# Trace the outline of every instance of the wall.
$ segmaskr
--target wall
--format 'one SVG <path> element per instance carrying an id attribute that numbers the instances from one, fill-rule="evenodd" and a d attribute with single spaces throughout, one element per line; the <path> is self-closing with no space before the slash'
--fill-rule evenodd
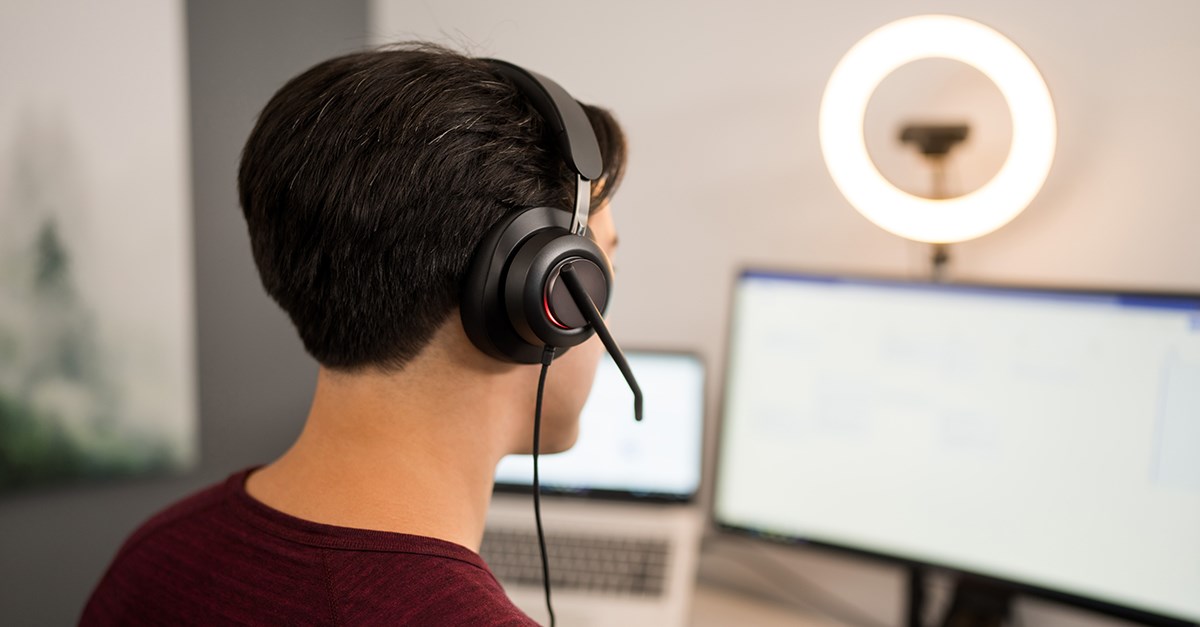
<path id="1" fill-rule="evenodd" d="M 0 502 L 0 621 L 7 625 L 66 625 L 75 623 L 86 599 L 124 538 L 146 517 L 182 495 L 251 464 L 262 463 L 278 455 L 297 434 L 306 412 L 316 367 L 302 349 L 284 314 L 261 292 L 234 190 L 238 155 L 260 108 L 286 79 L 324 58 L 362 46 L 367 13 L 365 2 L 205 0 L 186 4 L 186 26 L 181 9 L 179 28 L 187 31 L 191 123 L 196 307 L 201 463 L 194 472 L 182 477 L 66 488 L 7 495 Z"/>
<path id="2" fill-rule="evenodd" d="M 952 248 L 952 278 L 1012 283 L 1200 290 L 1200 214 L 1196 213 L 1193 140 L 1200 135 L 1200 83 L 1193 70 L 1200 57 L 1200 4 L 1184 0 L 1147 2 L 937 0 L 828 2 L 609 1 L 603 4 L 450 2 L 422 3 L 380 0 L 371 3 L 371 36 L 375 42 L 428 38 L 524 64 L 559 80 L 575 97 L 612 108 L 632 141 L 631 170 L 614 206 L 621 237 L 619 288 L 614 314 L 617 336 L 626 344 L 698 348 L 715 368 L 710 401 L 718 402 L 729 289 L 737 268 L 750 264 L 843 273 L 923 275 L 927 248 L 892 237 L 857 214 L 838 193 L 824 167 L 817 138 L 817 113 L 825 82 L 842 53 L 871 30 L 900 17 L 929 12 L 954 13 L 986 23 L 1016 41 L 1041 69 L 1055 99 L 1060 125 L 1058 156 L 1044 190 L 1025 213 L 997 233 Z M 874 565 L 807 552 L 795 565 L 828 590 L 861 606 L 880 620 L 895 621 L 900 604 L 900 574 Z M 1100 619 L 1030 602 L 1022 607 L 1028 624 L 1094 623 Z M 706 566 L 759 589 L 770 586 L 745 567 L 713 559 Z M 733 551 L 743 562 L 749 550 Z"/>

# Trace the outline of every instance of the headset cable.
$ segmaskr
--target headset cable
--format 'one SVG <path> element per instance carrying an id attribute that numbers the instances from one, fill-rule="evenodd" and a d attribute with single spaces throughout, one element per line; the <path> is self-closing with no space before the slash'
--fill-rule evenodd
<path id="1" fill-rule="evenodd" d="M 540 549 L 546 605 L 549 616 L 550 627 L 555 627 L 555 617 L 551 602 L 551 587 L 547 552 L 541 516 L 540 499 L 540 488 L 538 468 L 540 437 L 541 418 L 544 390 L 548 368 L 554 357 L 555 349 L 547 344 L 542 354 L 541 364 L 534 418 L 532 453 L 533 463 L 533 494 L 535 518 L 539 545 Z"/>

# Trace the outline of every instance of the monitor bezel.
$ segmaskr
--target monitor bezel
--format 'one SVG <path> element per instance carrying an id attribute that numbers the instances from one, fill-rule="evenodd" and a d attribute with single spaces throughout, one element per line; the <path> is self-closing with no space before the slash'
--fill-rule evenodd
<path id="1" fill-rule="evenodd" d="M 960 288 L 998 291 L 1095 296 L 1200 300 L 1200 293 L 1130 289 L 1113 289 L 971 281 L 938 282 L 910 277 L 848 273 L 809 272 L 795 269 L 748 266 L 739 269 L 730 285 L 723 351 L 724 359 L 716 409 L 719 417 L 716 421 L 713 452 L 712 491 L 707 514 L 710 525 L 719 533 L 746 537 L 772 544 L 794 548 L 814 548 L 827 553 L 858 556 L 908 568 L 937 570 L 957 577 L 969 578 L 1007 587 L 1019 593 L 1057 602 L 1119 618 L 1162 627 L 1200 627 L 1200 622 L 1012 579 L 951 564 L 919 559 L 899 553 L 888 553 L 823 539 L 818 535 L 791 536 L 724 522 L 718 517 L 719 479 L 723 455 L 721 445 L 726 427 L 727 403 L 731 372 L 729 367 L 737 302 L 737 289 L 747 276 L 771 277 L 804 281 L 894 285 L 907 287 Z"/>
<path id="2" fill-rule="evenodd" d="M 700 465 L 697 485 L 690 492 L 684 493 L 561 487 L 541 484 L 541 495 L 557 498 L 648 503 L 695 504 L 704 485 L 704 471 L 706 459 L 705 440 L 709 420 L 707 394 L 711 369 L 702 355 L 696 349 L 651 347 L 639 345 L 621 348 L 625 356 L 640 355 L 657 355 L 689 358 L 701 367 L 701 387 L 700 410 L 701 416 L 699 449 L 700 455 Z M 530 484 L 495 481 L 493 485 L 494 492 L 506 494 L 533 495 L 533 488 Z"/>

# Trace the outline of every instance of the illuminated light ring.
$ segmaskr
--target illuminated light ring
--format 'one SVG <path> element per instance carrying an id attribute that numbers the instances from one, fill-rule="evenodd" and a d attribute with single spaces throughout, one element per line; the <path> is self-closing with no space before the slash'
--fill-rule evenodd
<path id="1" fill-rule="evenodd" d="M 938 243 L 960 242 L 982 236 L 1008 223 L 1025 209 L 1041 189 L 1052 165 L 1056 143 L 1056 116 L 1048 88 L 1034 64 L 1013 42 L 989 27 L 967 19 L 942 15 L 927 15 L 903 19 L 884 26 L 866 36 L 848 51 L 834 70 L 825 91 L 820 108 L 820 140 L 825 162 L 838 189 L 859 212 L 883 229 L 909 239 Z M 862 124 L 870 98 L 882 80 L 902 65 L 926 58 L 947 58 L 967 64 L 985 74 L 997 87 L 1006 101 L 1012 118 L 1012 142 L 1007 159 L 996 175 L 980 189 L 952 199 L 925 199 L 896 188 L 877 170 L 868 153 Z"/>

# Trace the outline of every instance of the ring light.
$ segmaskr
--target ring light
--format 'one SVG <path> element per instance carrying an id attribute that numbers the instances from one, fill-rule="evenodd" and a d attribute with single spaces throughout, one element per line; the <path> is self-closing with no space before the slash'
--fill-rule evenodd
<path id="1" fill-rule="evenodd" d="M 937 243 L 959 242 L 982 236 L 1006 224 L 1024 210 L 1041 189 L 1053 161 L 1056 142 L 1056 122 L 1053 103 L 1044 80 L 1030 59 L 1011 41 L 993 29 L 968 19 L 942 15 L 928 15 L 902 19 L 879 28 L 854 45 L 836 66 L 826 88 L 820 108 L 820 139 L 824 158 L 834 182 L 845 197 L 860 213 L 885 230 L 909 239 Z M 912 195 L 892 185 L 877 169 L 868 154 L 862 123 L 871 97 L 882 80 L 902 65 L 925 58 L 947 58 L 968 64 L 986 75 L 997 87 L 1007 103 L 1012 119 L 1012 145 L 1001 170 L 981 188 L 957 198 L 935 200 Z"/>

